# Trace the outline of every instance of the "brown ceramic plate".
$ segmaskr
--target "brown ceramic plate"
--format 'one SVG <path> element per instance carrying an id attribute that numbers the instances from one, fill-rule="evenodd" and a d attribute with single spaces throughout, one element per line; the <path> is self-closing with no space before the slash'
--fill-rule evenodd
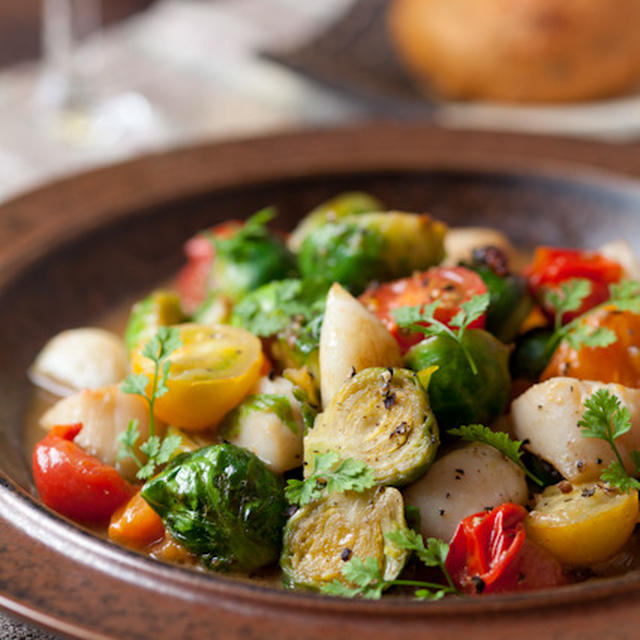
<path id="1" fill-rule="evenodd" d="M 640 250 L 640 186 L 631 180 L 590 169 L 584 163 L 596 161 L 632 171 L 636 160 L 632 151 L 595 144 L 547 139 L 446 132 L 412 126 L 381 125 L 341 131 L 296 134 L 187 149 L 138 160 L 59 182 L 0 206 L 0 606 L 39 625 L 80 638 L 360 639 L 477 637 L 481 638 L 545 637 L 580 638 L 634 637 L 640 618 L 640 575 L 636 574 L 544 592 L 425 603 L 390 596 L 378 602 L 341 600 L 303 593 L 288 593 L 255 584 L 163 565 L 94 537 L 43 508 L 35 497 L 20 429 L 30 389 L 24 371 L 46 339 L 61 329 L 89 323 L 130 295 L 139 295 L 174 272 L 181 263 L 181 243 L 196 230 L 229 217 L 245 216 L 268 203 L 280 207 L 280 224 L 291 226 L 298 214 L 339 191 L 358 188 L 371 191 L 392 207 L 430 211 L 452 224 L 488 224 L 505 230 L 516 242 L 526 245 L 544 242 L 590 246 L 623 236 Z"/>

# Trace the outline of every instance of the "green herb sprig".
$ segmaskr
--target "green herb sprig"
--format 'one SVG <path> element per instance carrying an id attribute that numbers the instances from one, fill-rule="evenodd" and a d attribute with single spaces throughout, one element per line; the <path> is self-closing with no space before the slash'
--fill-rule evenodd
<path id="1" fill-rule="evenodd" d="M 344 564 L 342 574 L 349 585 L 337 579 L 323 586 L 321 590 L 324 594 L 345 597 L 361 597 L 371 599 L 379 599 L 382 595 L 383 591 L 392 586 L 402 586 L 417 587 L 414 596 L 421 600 L 438 600 L 448 594 L 459 594 L 445 566 L 449 545 L 441 540 L 429 537 L 426 548 L 420 534 L 412 530 L 395 529 L 384 536 L 397 547 L 415 554 L 424 565 L 430 567 L 439 567 L 444 574 L 447 584 L 441 584 L 423 581 L 398 579 L 394 580 L 384 580 L 377 560 L 373 557 L 369 557 L 364 560 L 356 556 Z"/>
<path id="2" fill-rule="evenodd" d="M 363 462 L 357 459 L 349 458 L 342 460 L 336 452 L 330 451 L 315 456 L 313 472 L 305 480 L 289 479 L 285 491 L 285 496 L 290 503 L 294 505 L 303 506 L 325 495 L 338 492 L 353 491 L 361 492 L 374 486 L 375 480 L 373 470 Z"/>
<path id="3" fill-rule="evenodd" d="M 260 239 L 268 236 L 269 232 L 266 225 L 277 216 L 277 209 L 271 205 L 260 210 L 248 218 L 243 224 L 239 225 L 237 230 L 231 235 L 226 237 L 219 237 L 214 233 L 210 231 L 204 232 L 217 251 L 224 253 L 229 253 L 241 246 L 248 240 Z"/>
<path id="4" fill-rule="evenodd" d="M 539 478 L 526 468 L 521 459 L 524 452 L 521 448 L 524 441 L 512 440 L 507 433 L 501 432 L 495 432 L 483 425 L 479 424 L 470 424 L 447 430 L 448 434 L 459 437 L 466 441 L 484 443 L 496 449 L 517 465 L 531 480 L 540 486 L 544 484 Z"/>
<path id="5" fill-rule="evenodd" d="M 409 306 L 402 307 L 391 311 L 399 327 L 414 332 L 420 332 L 427 336 L 433 335 L 450 337 L 459 344 L 465 356 L 474 375 L 478 375 L 478 369 L 469 351 L 463 342 L 463 337 L 467 327 L 485 313 L 489 305 L 490 299 L 489 293 L 474 295 L 470 300 L 461 304 L 461 308 L 449 322 L 449 326 L 436 318 L 435 313 L 440 304 L 439 299 L 427 305 Z"/>
<path id="6" fill-rule="evenodd" d="M 174 327 L 160 327 L 156 335 L 143 346 L 142 355 L 154 362 L 154 371 L 151 383 L 151 393 L 146 393 L 150 380 L 145 374 L 131 374 L 126 377 L 121 387 L 123 392 L 140 396 L 149 404 L 149 437 L 139 446 L 139 450 L 148 457 L 144 465 L 135 452 L 135 448 L 140 437 L 138 419 L 130 420 L 126 430 L 119 435 L 120 447 L 117 456 L 118 461 L 131 457 L 139 467 L 136 477 L 141 480 L 146 480 L 154 474 L 157 467 L 168 462 L 172 455 L 182 442 L 178 435 L 170 435 L 162 439 L 155 433 L 154 407 L 156 399 L 164 395 L 168 390 L 167 381 L 170 370 L 169 355 L 182 345 L 179 330 Z"/>
<path id="7" fill-rule="evenodd" d="M 592 292 L 592 283 L 585 279 L 573 279 L 561 284 L 559 291 L 549 291 L 545 296 L 545 301 L 555 309 L 555 330 L 547 345 L 544 356 L 547 360 L 561 341 L 566 340 L 572 348 L 577 350 L 583 346 L 592 347 L 605 347 L 616 342 L 617 338 L 616 333 L 605 327 L 591 327 L 583 322 L 585 318 L 600 309 L 610 305 L 615 305 L 618 310 L 640 313 L 640 282 L 632 280 L 624 280 L 619 283 L 611 284 L 609 290 L 609 298 L 604 302 L 590 309 L 562 326 L 562 319 L 566 313 L 579 309 L 583 302 Z"/>
<path id="8" fill-rule="evenodd" d="M 629 455 L 635 467 L 633 474 L 629 475 L 626 470 L 621 456 L 615 442 L 617 438 L 628 432 L 631 428 L 631 418 L 629 410 L 622 405 L 618 397 L 605 388 L 595 391 L 585 402 L 585 411 L 582 418 L 578 423 L 584 437 L 601 439 L 608 442 L 617 458 L 601 473 L 601 479 L 608 484 L 624 492 L 634 489 L 640 490 L 640 483 L 634 476 L 640 474 L 640 451 L 631 451 Z"/>

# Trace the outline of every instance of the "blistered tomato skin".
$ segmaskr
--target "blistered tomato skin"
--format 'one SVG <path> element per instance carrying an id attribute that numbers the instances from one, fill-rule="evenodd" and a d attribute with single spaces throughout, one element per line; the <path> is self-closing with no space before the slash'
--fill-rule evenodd
<path id="1" fill-rule="evenodd" d="M 239 404 L 258 379 L 263 365 L 262 345 L 259 339 L 244 329 L 227 325 L 200 325 L 191 323 L 178 326 L 182 345 L 169 355 L 170 373 L 167 382 L 168 391 L 155 400 L 154 413 L 161 420 L 182 429 L 195 431 L 216 426 L 229 411 Z M 154 377 L 154 362 L 142 355 L 142 348 L 137 348 L 132 354 L 132 368 L 135 374 L 143 373 L 151 381 Z M 146 392 L 151 394 L 151 382 Z"/>
<path id="2" fill-rule="evenodd" d="M 591 283 L 591 293 L 583 301 L 579 309 L 564 314 L 562 319 L 563 323 L 569 322 L 595 306 L 607 300 L 609 296 L 609 285 L 618 282 L 623 276 L 622 267 L 616 262 L 610 260 L 597 252 L 584 250 L 548 247 L 536 247 L 532 264 L 528 268 L 525 274 L 528 278 L 530 287 L 534 295 L 549 314 L 553 315 L 554 311 L 545 300 L 545 292 L 551 289 L 557 289 L 562 283 L 572 279 L 588 279 Z"/>
<path id="3" fill-rule="evenodd" d="M 84 451 L 72 441 L 82 428 L 81 424 L 54 426 L 49 434 L 36 445 L 33 454 L 33 473 L 36 486 L 43 502 L 53 510 L 80 523 L 101 525 L 107 524 L 113 512 L 130 498 L 132 490 L 113 467 L 104 464 Z"/>
<path id="4" fill-rule="evenodd" d="M 412 276 L 369 288 L 359 298 L 360 302 L 379 318 L 396 339 L 404 351 L 422 340 L 424 336 L 419 333 L 412 333 L 399 329 L 393 315 L 393 310 L 406 306 L 426 305 L 438 300 L 439 304 L 434 317 L 447 325 L 460 309 L 460 305 L 473 297 L 487 292 L 487 287 L 480 276 L 473 271 L 464 267 L 434 267 L 424 272 L 415 272 Z M 484 328 L 486 317 L 484 314 L 469 325 L 470 328 Z"/>
<path id="5" fill-rule="evenodd" d="M 614 383 L 633 388 L 640 388 L 640 316 L 629 311 L 620 311 L 612 306 L 606 306 L 588 314 L 580 323 L 595 328 L 604 328 L 614 332 L 616 341 L 605 347 L 582 347 L 576 350 L 566 341 L 561 341 L 541 375 L 541 381 L 560 376 L 568 376 L 583 380 L 596 380 L 606 383 Z"/>
<path id="6" fill-rule="evenodd" d="M 451 542 L 445 565 L 457 588 L 464 593 L 474 595 L 534 590 L 556 586 L 566 583 L 560 563 L 544 549 L 528 539 L 524 523 L 527 513 L 525 507 L 512 503 L 506 503 L 488 512 L 484 511 L 468 516 L 461 521 Z"/>

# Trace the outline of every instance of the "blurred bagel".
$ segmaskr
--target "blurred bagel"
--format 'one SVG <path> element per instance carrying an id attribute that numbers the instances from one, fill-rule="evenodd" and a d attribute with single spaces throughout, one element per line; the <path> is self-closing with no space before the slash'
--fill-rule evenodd
<path id="1" fill-rule="evenodd" d="M 526 102 L 552 102 L 584 100 L 620 94 L 633 89 L 640 81 L 640 0 L 391 0 L 387 17 L 391 38 L 401 59 L 418 82 L 449 98 Z"/>

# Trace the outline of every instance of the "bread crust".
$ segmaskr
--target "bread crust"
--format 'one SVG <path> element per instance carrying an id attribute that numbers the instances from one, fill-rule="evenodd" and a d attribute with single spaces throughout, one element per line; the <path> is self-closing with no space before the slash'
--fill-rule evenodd
<path id="1" fill-rule="evenodd" d="M 640 84 L 640 0 L 392 0 L 387 17 L 391 38 L 400 57 L 420 85 L 434 89 L 445 97 L 460 99 L 480 99 L 520 102 L 553 102 L 592 99 L 624 93 Z"/>

